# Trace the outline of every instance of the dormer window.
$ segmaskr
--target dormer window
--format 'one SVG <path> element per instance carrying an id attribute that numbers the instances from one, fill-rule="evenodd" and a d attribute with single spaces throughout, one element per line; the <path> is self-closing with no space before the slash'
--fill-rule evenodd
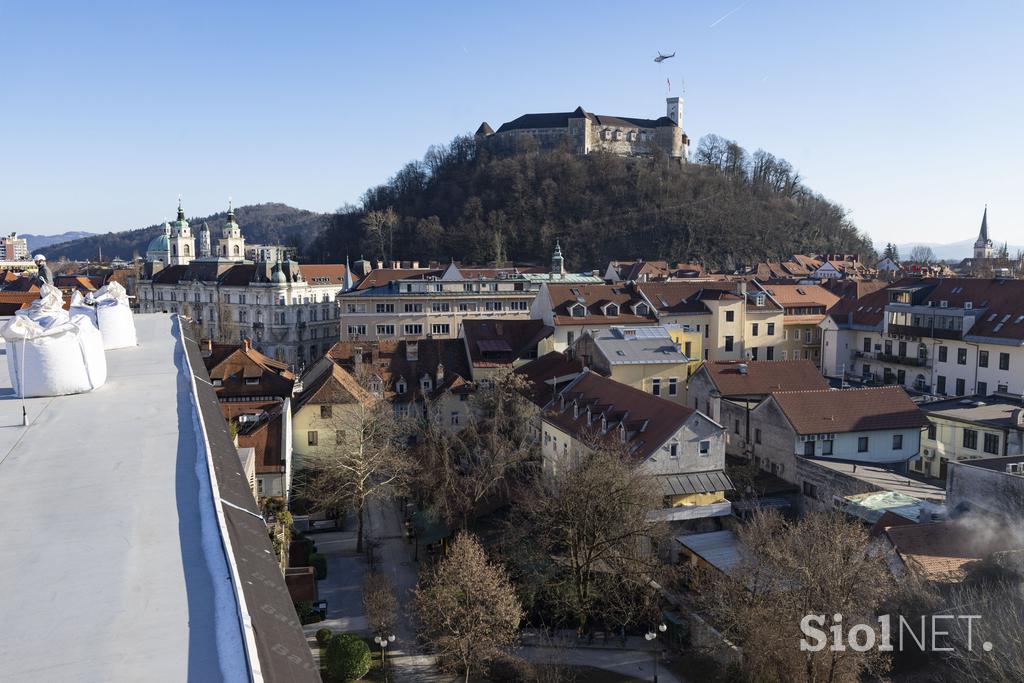
<path id="1" fill-rule="evenodd" d="M 395 389 L 396 393 L 400 394 L 404 394 L 407 389 L 407 385 L 404 378 L 400 378 L 395 385 Z"/>
<path id="2" fill-rule="evenodd" d="M 571 317 L 585 317 L 586 313 L 586 308 L 583 304 L 577 303 L 570 306 L 569 312 Z"/>
<path id="3" fill-rule="evenodd" d="M 420 382 L 421 390 L 425 393 L 429 393 L 432 389 L 433 382 L 429 376 L 424 375 Z"/>
<path id="4" fill-rule="evenodd" d="M 765 293 L 757 293 L 754 298 L 755 306 L 759 307 L 763 307 L 765 304 Z"/>
<path id="5" fill-rule="evenodd" d="M 645 316 L 649 315 L 650 311 L 649 306 L 645 303 L 637 303 L 634 308 L 634 313 L 639 316 Z"/>
<path id="6" fill-rule="evenodd" d="M 618 304 L 610 303 L 605 305 L 604 315 L 612 317 L 620 315 L 620 308 Z"/>
<path id="7" fill-rule="evenodd" d="M 670 457 L 675 458 L 679 457 L 679 442 L 673 441 L 669 446 L 669 453 Z"/>

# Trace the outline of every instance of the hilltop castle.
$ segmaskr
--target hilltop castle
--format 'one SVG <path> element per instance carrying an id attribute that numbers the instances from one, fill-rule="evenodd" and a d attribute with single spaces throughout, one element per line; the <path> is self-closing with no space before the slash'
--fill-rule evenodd
<path id="1" fill-rule="evenodd" d="M 683 98 L 670 96 L 667 100 L 667 115 L 655 119 L 609 116 L 592 114 L 579 107 L 572 112 L 526 114 L 503 124 L 495 132 L 486 121 L 481 124 L 474 136 L 479 140 L 485 140 L 499 149 L 515 153 L 535 145 L 543 150 L 550 150 L 565 145 L 575 154 L 584 155 L 594 151 L 600 151 L 627 156 L 643 156 L 652 154 L 659 149 L 668 156 L 685 161 L 688 157 L 689 140 L 682 128 Z"/>

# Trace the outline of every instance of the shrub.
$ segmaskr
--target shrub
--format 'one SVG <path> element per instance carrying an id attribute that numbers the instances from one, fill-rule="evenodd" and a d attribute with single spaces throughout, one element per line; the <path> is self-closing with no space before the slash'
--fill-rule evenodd
<path id="1" fill-rule="evenodd" d="M 332 631 L 326 628 L 322 628 L 316 631 L 316 640 L 319 645 L 324 646 L 328 644 L 332 637 Z"/>
<path id="2" fill-rule="evenodd" d="M 314 567 L 316 580 L 322 580 L 326 578 L 327 574 L 327 563 L 326 558 L 324 555 L 317 553 L 311 553 L 309 557 L 310 566 Z"/>
<path id="3" fill-rule="evenodd" d="M 349 681 L 361 679 L 369 670 L 371 663 L 371 654 L 368 646 L 363 640 L 352 634 L 336 634 L 327 646 L 325 661 L 328 674 L 334 679 L 340 681 Z"/>

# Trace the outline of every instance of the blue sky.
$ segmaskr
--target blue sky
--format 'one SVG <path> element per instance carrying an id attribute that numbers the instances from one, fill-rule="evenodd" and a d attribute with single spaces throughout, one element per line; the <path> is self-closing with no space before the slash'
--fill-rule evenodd
<path id="1" fill-rule="evenodd" d="M 876 241 L 954 241 L 975 235 L 986 201 L 994 238 L 1020 241 L 1024 212 L 1019 166 L 1024 150 L 1024 51 L 1020 41 L 1024 2 L 783 2 L 770 0 L 642 3 L 602 2 L 431 3 L 209 2 L 118 3 L 0 2 L 0 229 L 47 233 L 68 229 L 115 230 L 153 223 L 172 215 L 179 192 L 190 216 L 221 210 L 232 195 L 236 204 L 278 201 L 323 212 L 357 200 L 364 189 L 385 179 L 407 161 L 486 120 L 494 126 L 525 112 L 584 109 L 605 114 L 655 116 L 664 113 L 667 77 L 676 95 L 685 83 L 684 127 L 694 141 L 711 131 L 791 160 L 811 187 L 850 209 L 854 221 Z M 652 60 L 658 50 L 678 54 L 660 66 Z"/>

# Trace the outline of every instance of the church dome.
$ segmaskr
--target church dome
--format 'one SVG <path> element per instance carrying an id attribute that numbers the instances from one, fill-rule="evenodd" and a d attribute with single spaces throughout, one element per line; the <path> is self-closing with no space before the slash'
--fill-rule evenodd
<path id="1" fill-rule="evenodd" d="M 168 236 L 163 233 L 152 239 L 147 248 L 147 253 L 152 252 L 169 252 L 169 243 Z"/>
<path id="2" fill-rule="evenodd" d="M 283 272 L 279 262 L 274 265 L 272 269 L 271 282 L 275 284 L 287 284 L 287 278 Z"/>

